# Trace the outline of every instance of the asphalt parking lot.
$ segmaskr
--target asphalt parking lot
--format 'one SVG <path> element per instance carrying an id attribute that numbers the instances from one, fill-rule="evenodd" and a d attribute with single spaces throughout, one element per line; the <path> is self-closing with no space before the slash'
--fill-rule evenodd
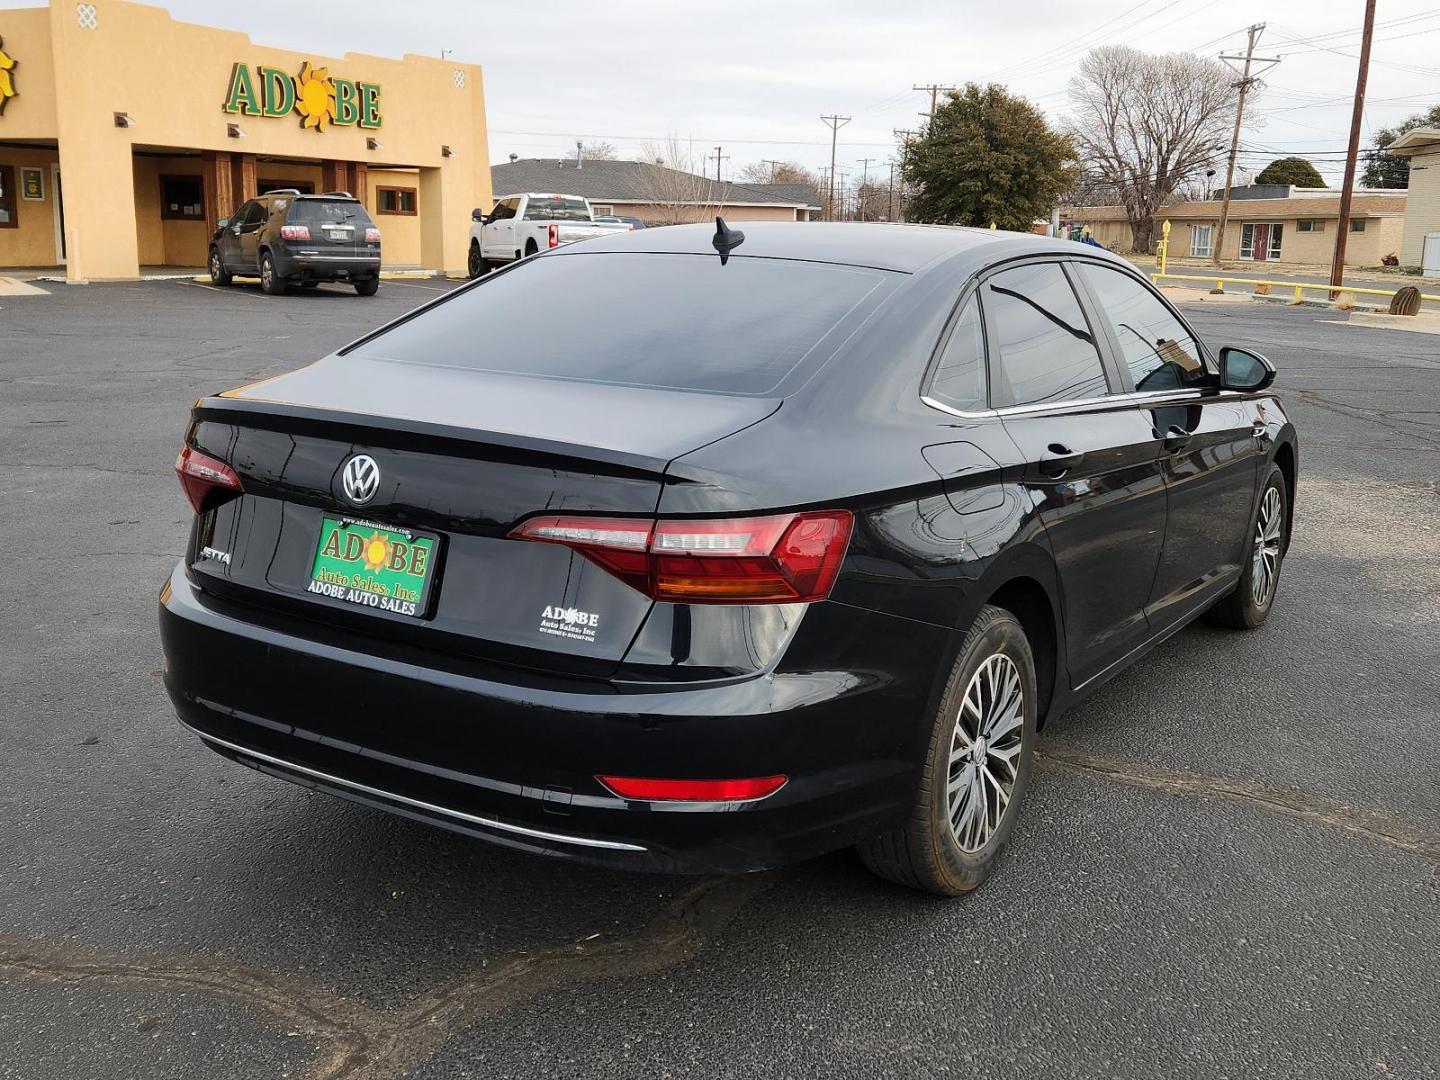
<path id="1" fill-rule="evenodd" d="M 519 855 L 285 784 L 224 762 L 178 728 L 160 684 L 155 593 L 182 549 L 189 512 L 171 470 L 189 404 L 196 396 L 299 365 L 450 286 L 387 281 L 373 300 L 336 286 L 282 298 L 179 281 L 53 288 L 52 295 L 0 301 L 0 671 L 0 1078 L 300 1078 L 900 1076 L 1423 1077 L 1440 1076 L 1440 337 L 1332 325 L 1328 311 L 1201 304 L 1189 314 L 1211 343 L 1250 344 L 1271 357 L 1302 440 L 1295 537 L 1270 623 L 1248 636 L 1199 626 L 1185 631 L 1043 733 L 1036 779 L 1005 866 L 975 895 L 945 903 L 881 883 L 846 852 L 778 872 L 713 881 L 620 875 Z"/>

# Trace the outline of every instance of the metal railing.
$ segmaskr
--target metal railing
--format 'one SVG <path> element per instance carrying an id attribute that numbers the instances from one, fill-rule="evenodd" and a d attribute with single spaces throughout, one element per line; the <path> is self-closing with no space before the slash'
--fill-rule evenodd
<path id="1" fill-rule="evenodd" d="M 1183 275 L 1156 272 L 1150 275 L 1152 283 L 1159 284 L 1161 280 L 1207 282 L 1213 283 L 1214 291 L 1223 293 L 1225 283 L 1264 286 L 1278 290 L 1293 289 L 1293 303 L 1302 303 L 1304 290 L 1384 297 L 1389 301 L 1398 290 L 1360 287 L 1348 285 L 1334 286 L 1328 284 L 1284 282 L 1270 280 L 1211 275 Z M 1421 293 L 1421 300 L 1440 304 L 1440 295 Z"/>

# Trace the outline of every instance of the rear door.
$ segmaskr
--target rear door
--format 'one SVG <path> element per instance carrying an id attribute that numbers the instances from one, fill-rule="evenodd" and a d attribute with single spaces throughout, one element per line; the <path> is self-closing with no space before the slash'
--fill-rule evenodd
<path id="1" fill-rule="evenodd" d="M 1265 448 L 1259 402 L 1219 392 L 1217 378 L 1193 332 L 1147 283 L 1121 270 L 1092 263 L 1076 263 L 1078 278 L 1087 286 L 1112 340 L 1127 390 L 1133 390 L 1163 441 L 1161 459 L 1167 491 L 1168 515 L 1165 542 L 1148 607 L 1156 628 L 1168 627 L 1214 597 L 1213 587 L 1239 573 L 1244 556 L 1249 522 Z"/>
<path id="2" fill-rule="evenodd" d="M 259 256 L 258 243 L 261 232 L 268 218 L 270 211 L 269 204 L 253 200 L 249 205 L 249 210 L 242 222 L 236 240 L 235 270 L 243 273 L 256 274 L 259 269 Z"/>
<path id="3" fill-rule="evenodd" d="M 1062 263 L 1037 260 L 994 273 L 982 284 L 981 297 L 990 359 L 991 401 L 1020 452 L 1025 484 L 1036 506 L 1052 548 L 1061 585 L 1070 679 L 1077 687 L 1097 677 L 1149 636 L 1146 609 L 1162 548 L 1166 511 L 1158 441 L 1148 415 L 1120 395 L 1120 376 L 1106 360 L 1098 330 L 1090 324 Z"/>

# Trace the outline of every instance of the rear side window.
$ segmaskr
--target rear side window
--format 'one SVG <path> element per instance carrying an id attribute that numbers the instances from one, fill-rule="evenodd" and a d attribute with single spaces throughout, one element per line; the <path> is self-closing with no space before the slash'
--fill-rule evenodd
<path id="1" fill-rule="evenodd" d="M 1189 388 L 1204 382 L 1207 374 L 1199 345 L 1165 304 L 1142 284 L 1123 273 L 1107 267 L 1082 264 L 1078 271 L 1092 290 L 1120 345 L 1121 353 L 1137 391 L 1158 391 Z"/>
<path id="2" fill-rule="evenodd" d="M 1036 263 L 1001 272 L 988 279 L 984 299 L 985 320 L 991 325 L 998 352 L 992 371 L 994 406 L 999 407 L 1060 402 L 1103 396 L 1109 392 L 1099 351 L 1075 294 L 1059 263 Z"/>
<path id="3" fill-rule="evenodd" d="M 895 275 L 885 271 L 827 264 L 733 257 L 723 267 L 716 256 L 648 253 L 578 253 L 545 257 L 488 278 L 362 344 L 351 355 L 490 372 L 639 386 L 754 395 L 768 394 L 809 357 L 818 363 L 831 350 L 816 347 Z"/>
<path id="4" fill-rule="evenodd" d="M 968 412 L 983 411 L 987 406 L 984 332 L 977 298 L 971 297 L 964 307 L 943 347 L 928 392 L 928 396 L 954 409 Z"/>
<path id="5" fill-rule="evenodd" d="M 591 220 L 591 213 L 583 199 L 575 198 L 532 196 L 527 203 L 524 215 L 525 220 L 558 220 L 587 221 Z"/>
<path id="6" fill-rule="evenodd" d="M 292 223 L 305 225 L 346 224 L 366 226 L 371 223 L 369 216 L 362 204 L 353 200 L 335 200 L 302 198 L 295 200 L 288 219 Z"/>

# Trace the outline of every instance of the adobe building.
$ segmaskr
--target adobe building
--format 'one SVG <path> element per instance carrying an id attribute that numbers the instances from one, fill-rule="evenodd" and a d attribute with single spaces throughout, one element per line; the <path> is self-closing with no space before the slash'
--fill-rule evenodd
<path id="1" fill-rule="evenodd" d="M 465 270 L 470 210 L 492 203 L 481 68 L 412 54 L 396 60 L 352 53 L 338 58 L 259 46 L 244 34 L 175 21 L 164 9 L 120 0 L 56 0 L 48 7 L 0 11 L 0 268 L 61 267 L 70 281 L 134 279 L 148 266 L 202 267 L 213 229 L 247 198 L 271 188 L 292 187 L 305 192 L 349 191 L 364 202 L 382 233 L 385 266 L 416 266 L 459 273 Z"/>

